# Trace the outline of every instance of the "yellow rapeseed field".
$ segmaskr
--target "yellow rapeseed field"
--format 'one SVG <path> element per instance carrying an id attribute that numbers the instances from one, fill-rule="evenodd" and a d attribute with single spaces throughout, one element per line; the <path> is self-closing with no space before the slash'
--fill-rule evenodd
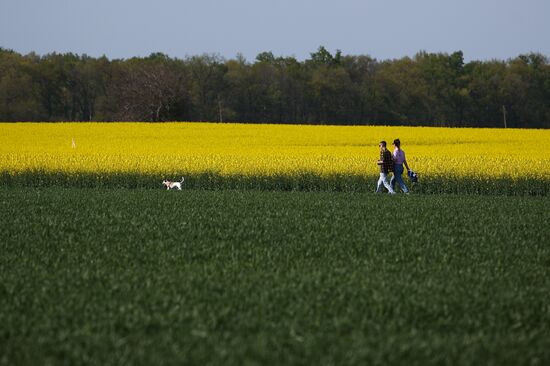
<path id="1" fill-rule="evenodd" d="M 485 180 L 493 178 L 531 178 L 550 181 L 550 130 L 442 128 L 362 126 L 327 126 L 185 123 L 1 123 L 0 128 L 0 171 L 9 175 L 35 171 L 60 172 L 67 174 L 83 172 L 100 174 L 121 173 L 156 174 L 162 177 L 171 177 L 208 172 L 226 176 L 236 175 L 257 176 L 312 174 L 323 177 L 345 174 L 369 177 L 377 175 L 378 142 L 385 139 L 390 147 L 394 138 L 400 138 L 410 166 L 425 177 L 471 178 Z"/>

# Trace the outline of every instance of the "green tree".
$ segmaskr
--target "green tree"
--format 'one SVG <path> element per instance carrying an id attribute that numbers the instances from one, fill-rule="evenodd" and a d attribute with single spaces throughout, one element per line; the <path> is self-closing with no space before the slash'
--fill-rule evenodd
<path id="1" fill-rule="evenodd" d="M 225 89 L 224 76 L 227 71 L 227 67 L 225 64 L 224 59 L 216 55 L 205 55 L 199 56 L 193 56 L 185 61 L 186 66 L 190 79 L 191 94 L 193 109 L 193 119 L 200 121 L 218 121 L 221 113 L 223 115 L 223 107 L 226 103 L 223 98 Z M 226 115 L 231 114 L 227 110 Z"/>
<path id="2" fill-rule="evenodd" d="M 39 85 L 33 80 L 32 73 L 33 62 L 36 61 L 35 55 L 30 55 L 27 59 L 22 57 L 18 54 L 12 51 L 0 49 L 0 120 L 7 121 L 37 121 L 42 120 L 47 116 L 40 103 L 40 92 Z"/>

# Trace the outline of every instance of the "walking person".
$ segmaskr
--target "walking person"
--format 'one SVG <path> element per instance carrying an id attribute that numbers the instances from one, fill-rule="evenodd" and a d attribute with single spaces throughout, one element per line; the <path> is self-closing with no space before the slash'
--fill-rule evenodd
<path id="1" fill-rule="evenodd" d="M 401 189 L 404 193 L 408 193 L 409 190 L 403 180 L 402 175 L 404 171 L 404 165 L 408 173 L 410 170 L 405 157 L 405 152 L 401 148 L 401 144 L 399 139 L 395 139 L 393 143 L 394 149 L 392 156 L 394 165 L 393 166 L 393 176 L 390 182 L 391 186 L 395 191 L 395 185 L 397 181 Z"/>
<path id="2" fill-rule="evenodd" d="M 389 172 L 393 170 L 393 162 L 391 153 L 387 149 L 386 145 L 386 141 L 382 141 L 379 143 L 380 153 L 380 158 L 377 163 L 380 168 L 380 177 L 378 181 L 377 186 L 376 192 L 378 193 L 382 191 L 382 185 L 387 189 L 390 194 L 395 194 L 395 193 L 391 185 L 388 181 L 388 176 Z"/>

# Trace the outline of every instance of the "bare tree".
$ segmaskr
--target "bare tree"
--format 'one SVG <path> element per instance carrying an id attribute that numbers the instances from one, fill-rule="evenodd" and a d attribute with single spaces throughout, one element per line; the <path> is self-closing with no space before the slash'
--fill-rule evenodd
<path id="1" fill-rule="evenodd" d="M 186 97 L 185 78 L 184 74 L 168 61 L 162 59 L 151 62 L 134 64 L 126 71 L 120 87 L 121 97 L 121 105 L 117 116 L 119 120 L 156 121 L 154 122 L 167 120 L 171 115 L 171 109 Z"/>

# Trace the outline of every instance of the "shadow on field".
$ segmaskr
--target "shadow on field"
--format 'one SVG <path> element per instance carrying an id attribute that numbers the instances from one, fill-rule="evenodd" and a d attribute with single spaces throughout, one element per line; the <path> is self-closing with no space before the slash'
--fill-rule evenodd
<path id="1" fill-rule="evenodd" d="M 184 189 L 222 190 L 229 189 L 248 190 L 305 191 L 374 192 L 378 176 L 340 175 L 321 176 L 313 173 L 302 173 L 291 175 L 254 176 L 246 175 L 224 175 L 214 172 L 209 172 L 189 175 L 184 173 L 173 176 L 133 173 L 97 173 L 81 172 L 77 173 L 55 172 L 48 172 L 37 170 L 17 173 L 0 172 L 0 186 L 19 187 L 69 187 L 92 188 L 140 188 L 163 189 L 162 179 L 180 180 L 182 175 L 185 177 Z M 550 182 L 543 180 L 529 179 L 497 178 L 493 179 L 465 178 L 427 177 L 421 176 L 419 184 L 413 184 L 409 181 L 406 182 L 412 192 L 428 194 L 448 193 L 461 194 L 506 195 L 519 196 L 547 196 L 550 192 Z"/>

